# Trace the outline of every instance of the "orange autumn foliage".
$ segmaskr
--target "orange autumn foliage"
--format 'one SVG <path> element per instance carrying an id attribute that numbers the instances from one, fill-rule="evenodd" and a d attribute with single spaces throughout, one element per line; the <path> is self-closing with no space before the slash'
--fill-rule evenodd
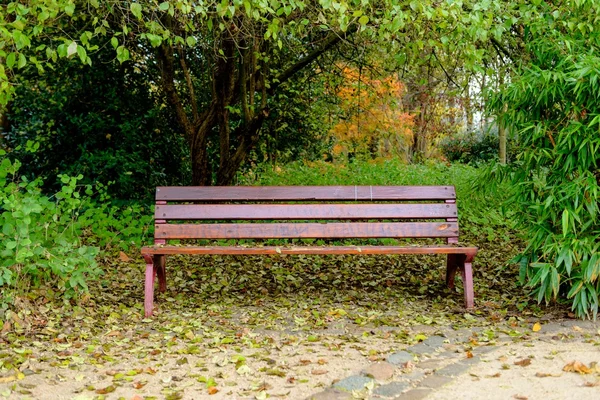
<path id="1" fill-rule="evenodd" d="M 334 148 L 334 154 L 350 153 L 368 154 L 371 158 L 397 156 L 404 157 L 410 146 L 413 134 L 412 128 L 414 124 L 412 116 L 403 111 L 401 100 L 405 87 L 395 76 L 377 77 L 370 77 L 365 74 L 361 74 L 356 68 L 342 67 L 342 74 L 345 82 L 335 90 L 340 101 L 341 117 L 339 122 L 333 127 L 332 132 L 337 139 L 337 143 Z"/>

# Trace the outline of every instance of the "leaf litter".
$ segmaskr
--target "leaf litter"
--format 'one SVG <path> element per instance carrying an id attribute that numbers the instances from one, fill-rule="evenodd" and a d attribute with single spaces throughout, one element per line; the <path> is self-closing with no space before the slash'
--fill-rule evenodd
<path id="1" fill-rule="evenodd" d="M 17 307 L 1 315 L 0 394 L 42 393 L 47 385 L 58 385 L 86 398 L 101 398 L 108 395 L 129 398 L 194 398 L 205 395 L 214 398 L 276 396 L 294 398 L 316 392 L 353 372 L 350 368 L 376 361 L 395 351 L 401 350 L 445 329 L 457 330 L 483 327 L 491 333 L 465 344 L 468 358 L 473 347 L 494 342 L 495 332 L 507 332 L 515 339 L 526 340 L 532 326 L 525 316 L 538 318 L 549 313 L 564 313 L 564 309 L 527 306 L 527 295 L 514 284 L 516 272 L 499 264 L 515 241 L 481 245 L 475 276 L 475 289 L 481 301 L 475 312 L 464 314 L 461 280 L 455 293 L 444 286 L 444 261 L 442 257 L 351 256 L 199 257 L 169 257 L 167 293 L 155 293 L 155 316 L 143 318 L 143 263 L 124 254 L 104 261 L 105 274 L 100 281 L 90 283 L 90 294 L 73 303 L 65 302 L 47 288 L 42 288 L 21 299 Z"/>

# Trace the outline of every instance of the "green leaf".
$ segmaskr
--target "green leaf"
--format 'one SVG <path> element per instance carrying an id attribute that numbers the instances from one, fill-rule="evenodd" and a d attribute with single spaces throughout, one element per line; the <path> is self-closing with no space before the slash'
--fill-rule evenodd
<path id="1" fill-rule="evenodd" d="M 130 9 L 133 15 L 139 19 L 142 19 L 142 6 L 138 3 L 131 3 L 130 5 Z"/>
<path id="2" fill-rule="evenodd" d="M 365 15 L 364 15 L 360 17 L 358 21 L 360 24 L 364 26 L 365 25 L 369 22 L 369 17 Z"/>
<path id="3" fill-rule="evenodd" d="M 16 61 L 16 53 L 12 52 L 8 54 L 8 55 L 6 58 L 6 65 L 8 68 L 12 68 L 14 65 Z"/>
<path id="4" fill-rule="evenodd" d="M 19 69 L 24 67 L 27 63 L 27 61 L 25 55 L 21 53 L 20 55 L 19 53 L 18 65 L 17 65 Z"/>
<path id="5" fill-rule="evenodd" d="M 197 40 L 193 36 L 189 36 L 186 38 L 186 42 L 189 47 L 193 47 L 197 44 Z"/>
<path id="6" fill-rule="evenodd" d="M 129 51 L 122 45 L 117 48 L 117 58 L 120 63 L 122 63 L 130 59 L 130 55 Z"/>
<path id="7" fill-rule="evenodd" d="M 163 11 L 168 11 L 170 6 L 169 2 L 165 2 L 167 1 L 163 2 L 159 5 L 159 9 Z"/>
<path id="8" fill-rule="evenodd" d="M 119 43 L 118 39 L 116 37 L 112 37 L 111 40 L 111 44 L 115 50 L 118 47 Z"/>
<path id="9" fill-rule="evenodd" d="M 64 9 L 65 13 L 70 16 L 72 16 L 74 13 L 75 9 L 75 5 L 73 4 L 69 4 L 64 7 Z"/>
<path id="10" fill-rule="evenodd" d="M 562 225 L 563 237 L 567 237 L 566 236 L 568 232 L 569 224 L 569 213 L 567 209 L 564 209 L 562 215 Z"/>
<path id="11" fill-rule="evenodd" d="M 77 48 L 78 46 L 76 42 L 74 41 L 72 41 L 67 48 L 67 57 L 70 57 L 77 52 Z"/>

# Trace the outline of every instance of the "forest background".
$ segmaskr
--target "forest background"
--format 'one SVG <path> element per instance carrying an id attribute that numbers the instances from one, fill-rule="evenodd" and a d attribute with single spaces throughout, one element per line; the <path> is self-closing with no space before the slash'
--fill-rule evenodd
<path id="1" fill-rule="evenodd" d="M 81 298 L 104 271 L 102 258 L 120 251 L 132 252 L 151 237 L 151 200 L 156 185 L 303 184 L 457 184 L 465 230 L 475 243 L 515 237 L 523 243 L 515 257 L 495 260 L 495 267 L 512 271 L 515 284 L 522 285 L 534 303 L 568 303 L 578 317 L 597 318 L 600 288 L 598 157 L 600 117 L 598 100 L 600 3 L 590 0 L 554 1 L 437 0 L 331 1 L 230 0 L 197 2 L 183 0 L 122 2 L 94 0 L 28 0 L 0 5 L 0 212 L 0 271 L 1 309 L 6 321 L 22 296 L 36 298 L 41 287 L 66 300 Z"/>

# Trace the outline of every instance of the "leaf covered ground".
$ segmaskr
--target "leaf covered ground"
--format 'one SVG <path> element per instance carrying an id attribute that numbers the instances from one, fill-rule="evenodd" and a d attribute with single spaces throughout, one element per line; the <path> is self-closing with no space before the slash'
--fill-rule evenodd
<path id="1" fill-rule="evenodd" d="M 474 266 L 476 310 L 465 312 L 459 278 L 457 292 L 452 292 L 444 286 L 444 259 L 440 256 L 382 256 L 170 257 L 167 262 L 167 293 L 157 294 L 155 316 L 143 318 L 143 261 L 134 254 L 106 258 L 102 262 L 106 272 L 100 281 L 90 286 L 90 294 L 74 302 L 62 300 L 47 288 L 38 289 L 28 297 L 19 298 L 13 310 L 3 310 L 0 340 L 0 398 L 161 399 L 198 398 L 304 398 L 345 377 L 358 366 L 386 358 L 390 353 L 449 330 L 484 328 L 477 342 L 492 342 L 499 331 L 518 339 L 526 339 L 531 330 L 531 321 L 567 316 L 568 310 L 561 306 L 541 307 L 528 303 L 525 291 L 517 285 L 517 269 L 506 262 L 519 250 L 520 241 L 512 237 L 490 241 L 475 238 L 481 247 Z M 459 351 L 469 352 L 475 341 L 460 347 Z"/>

